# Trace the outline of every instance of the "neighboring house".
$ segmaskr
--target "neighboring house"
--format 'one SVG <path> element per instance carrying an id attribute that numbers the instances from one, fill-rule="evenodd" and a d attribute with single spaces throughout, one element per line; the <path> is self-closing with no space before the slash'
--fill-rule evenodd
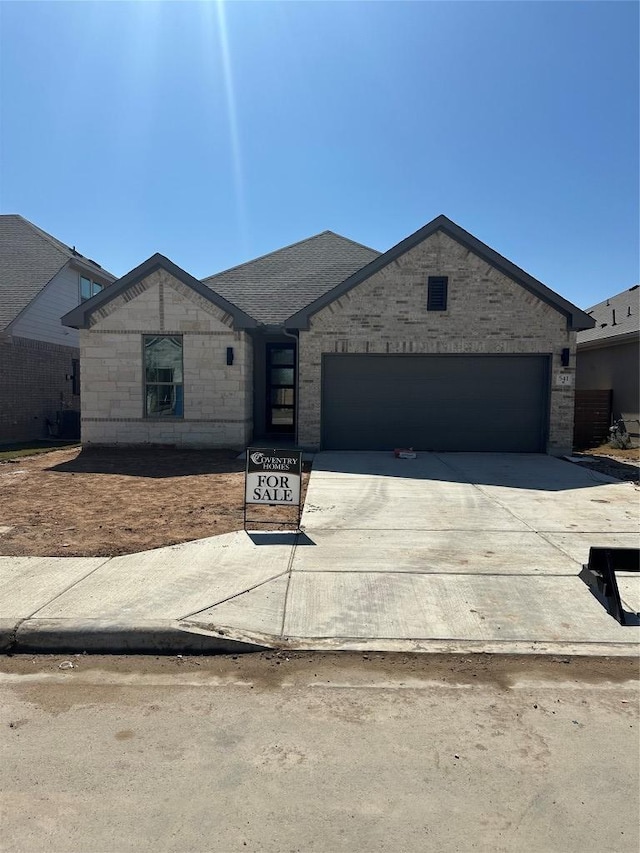
<path id="1" fill-rule="evenodd" d="M 0 444 L 44 438 L 60 429 L 73 432 L 73 412 L 79 412 L 79 345 L 77 332 L 62 325 L 60 318 L 84 298 L 89 299 L 115 279 L 111 274 L 18 215 L 0 215 L 0 363 L 2 367 L 0 378 Z"/>
<path id="2" fill-rule="evenodd" d="M 283 439 L 309 448 L 378 450 L 410 445 L 416 449 L 509 451 L 567 453 L 572 447 L 576 331 L 593 327 L 594 320 L 442 215 L 383 254 L 328 231 L 199 282 L 159 253 L 63 318 L 64 324 L 79 329 L 83 378 L 82 431 L 84 443 L 240 447 L 251 441 Z"/>
<path id="3" fill-rule="evenodd" d="M 595 327 L 579 332 L 577 339 L 576 389 L 588 399 L 588 392 L 609 392 L 608 401 L 611 416 L 614 420 L 623 419 L 628 431 L 637 444 L 640 436 L 640 286 L 636 285 L 588 309 L 586 313 L 595 321 Z"/>

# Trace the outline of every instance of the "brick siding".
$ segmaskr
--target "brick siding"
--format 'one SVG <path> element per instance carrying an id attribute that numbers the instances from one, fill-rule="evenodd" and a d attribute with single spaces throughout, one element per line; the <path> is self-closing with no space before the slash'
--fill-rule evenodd
<path id="1" fill-rule="evenodd" d="M 81 331 L 80 342 L 82 365 L 82 444 L 130 444 L 155 443 L 194 447 L 243 447 L 252 433 L 252 346 L 249 336 L 231 329 L 231 317 L 163 270 L 158 270 L 140 282 L 130 291 L 109 303 L 95 315 L 90 329 Z M 184 418 L 144 418 L 143 334 L 179 334 L 183 336 L 183 368 Z M 234 348 L 234 365 L 226 365 L 226 347 Z"/>
<path id="2" fill-rule="evenodd" d="M 309 331 L 300 332 L 299 359 L 299 441 L 302 446 L 319 447 L 321 438 L 321 359 L 323 353 L 539 353 L 552 355 L 552 376 L 548 452 L 561 454 L 571 451 L 575 388 L 559 384 L 559 374 L 575 374 L 575 333 L 567 330 L 566 317 L 442 232 L 437 232 L 312 317 Z M 448 276 L 448 304 L 445 312 L 427 312 L 427 277 Z M 570 367 L 559 366 L 562 348 L 571 348 Z"/>
<path id="3" fill-rule="evenodd" d="M 80 398 L 73 394 L 72 381 L 65 378 L 72 373 L 72 359 L 79 359 L 79 350 L 50 343 L 9 336 L 0 339 L 0 433 L 0 444 L 40 439 L 48 437 L 47 419 L 55 423 L 57 412 L 70 409 L 80 410 Z"/>

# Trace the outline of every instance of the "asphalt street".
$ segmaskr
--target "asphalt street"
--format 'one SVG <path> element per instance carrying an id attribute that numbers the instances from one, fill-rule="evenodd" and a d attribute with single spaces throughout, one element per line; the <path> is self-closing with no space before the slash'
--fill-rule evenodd
<path id="1" fill-rule="evenodd" d="M 637 662 L 631 659 L 565 658 L 357 654 L 272 653 L 234 657 L 5 657 L 0 659 L 1 849 L 4 853 L 107 853 L 161 851 L 200 853 L 372 853 L 376 851 L 525 851 L 529 853 L 638 853 L 639 769 Z"/>

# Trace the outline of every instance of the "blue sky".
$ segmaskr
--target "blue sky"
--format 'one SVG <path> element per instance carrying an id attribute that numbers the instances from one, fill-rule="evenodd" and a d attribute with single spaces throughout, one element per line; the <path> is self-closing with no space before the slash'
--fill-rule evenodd
<path id="1" fill-rule="evenodd" d="M 632 2 L 452 2 L 268 2 L 254 3 L 0 2 L 0 209 L 24 216 L 120 275 L 158 250 L 199 278 L 329 228 L 382 251 L 443 213 L 582 308 L 637 283 L 639 259 L 639 4 Z"/>

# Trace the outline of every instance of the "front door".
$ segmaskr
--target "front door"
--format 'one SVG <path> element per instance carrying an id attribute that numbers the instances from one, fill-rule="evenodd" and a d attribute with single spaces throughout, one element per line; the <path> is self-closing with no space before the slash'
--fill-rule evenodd
<path id="1" fill-rule="evenodd" d="M 295 361 L 295 343 L 267 343 L 266 348 L 266 429 L 268 433 L 294 434 L 295 426 L 296 366 Z"/>

